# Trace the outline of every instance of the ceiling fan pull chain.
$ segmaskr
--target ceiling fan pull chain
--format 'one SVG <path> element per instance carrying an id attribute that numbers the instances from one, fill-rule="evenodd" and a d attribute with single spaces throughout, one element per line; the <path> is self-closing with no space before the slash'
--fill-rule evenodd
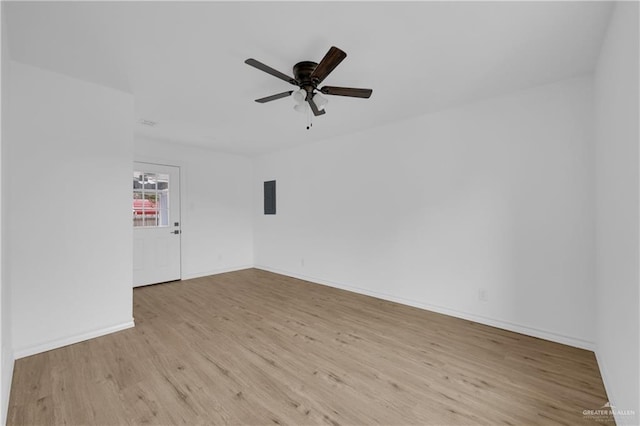
<path id="1" fill-rule="evenodd" d="M 307 109 L 307 130 L 309 130 L 312 125 L 312 121 L 311 110 L 307 105 L 306 111 Z"/>

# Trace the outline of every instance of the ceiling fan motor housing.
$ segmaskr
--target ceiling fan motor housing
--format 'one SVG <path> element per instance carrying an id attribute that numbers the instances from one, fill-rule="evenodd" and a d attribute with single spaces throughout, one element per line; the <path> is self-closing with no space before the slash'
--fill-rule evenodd
<path id="1" fill-rule="evenodd" d="M 294 77 L 298 85 L 309 93 L 312 93 L 314 89 L 316 89 L 317 82 L 312 81 L 311 76 L 318 64 L 314 62 L 310 61 L 302 61 L 293 66 L 293 71 Z"/>

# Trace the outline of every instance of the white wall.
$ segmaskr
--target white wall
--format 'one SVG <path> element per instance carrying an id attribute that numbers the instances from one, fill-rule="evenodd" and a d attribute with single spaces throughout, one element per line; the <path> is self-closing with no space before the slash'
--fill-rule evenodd
<path id="1" fill-rule="evenodd" d="M 597 298 L 597 357 L 610 400 L 620 410 L 634 410 L 640 415 L 639 376 L 639 266 L 639 175 L 638 170 L 640 134 L 638 124 L 640 111 L 638 106 L 639 84 L 638 56 L 639 52 L 638 2 L 616 4 L 598 62 L 595 79 L 596 135 Z M 616 416 L 618 424 L 639 424 L 640 417 Z"/>
<path id="2" fill-rule="evenodd" d="M 0 19 L 2 44 L 1 51 L 1 86 L 0 93 L 2 116 L 0 120 L 1 133 L 0 150 L 0 185 L 2 196 L 0 200 L 0 424 L 5 425 L 7 415 L 14 362 L 11 338 L 11 321 L 10 284 L 7 276 L 8 268 L 5 262 L 6 247 L 5 234 L 8 202 L 4 202 L 4 186 L 6 186 L 6 179 L 4 175 L 7 169 L 4 163 L 6 159 L 2 153 L 4 149 L 4 143 L 8 127 L 4 114 L 8 109 L 10 80 L 9 52 L 4 10 L 5 3 L 1 3 L 0 8 Z"/>
<path id="3" fill-rule="evenodd" d="M 131 166 L 133 159 L 133 99 L 131 95 L 12 61 L 9 114 L 10 126 L 3 156 L 9 169 L 4 176 L 9 180 L 4 200 L 9 203 L 7 236 L 9 252 L 5 254 L 10 265 L 13 347 L 16 358 L 82 340 L 132 325 L 132 287 Z"/>
<path id="4" fill-rule="evenodd" d="M 250 159 L 240 156 L 220 153 L 201 148 L 135 136 L 134 157 L 138 161 L 181 166 L 181 205 L 182 235 L 181 239 L 182 261 L 182 278 L 185 279 L 234 270 L 249 268 L 253 265 L 252 182 L 252 163 Z"/>
<path id="5" fill-rule="evenodd" d="M 261 157 L 255 161 L 254 210 L 255 263 L 257 267 L 458 316 L 586 348 L 594 346 L 594 238 L 592 152 L 592 79 L 584 77 L 514 93 L 509 95 Z M 263 181 L 277 179 L 277 215 L 261 215 Z M 479 289 L 487 290 L 488 302 L 479 301 Z"/>

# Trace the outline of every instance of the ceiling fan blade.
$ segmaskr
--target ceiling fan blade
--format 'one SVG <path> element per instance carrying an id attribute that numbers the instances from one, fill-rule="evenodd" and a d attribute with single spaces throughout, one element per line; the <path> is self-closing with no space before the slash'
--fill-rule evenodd
<path id="1" fill-rule="evenodd" d="M 296 81 L 291 77 L 264 64 L 252 58 L 245 60 L 245 63 L 260 70 L 294 85 L 297 85 Z"/>
<path id="2" fill-rule="evenodd" d="M 347 56 L 345 52 L 334 46 L 332 46 L 324 57 L 311 74 L 310 78 L 317 84 L 323 81 Z"/>
<path id="3" fill-rule="evenodd" d="M 325 114 L 325 113 L 324 109 L 320 110 L 319 110 L 314 102 L 313 102 L 311 97 L 308 97 L 307 101 L 309 104 L 314 116 L 319 116 Z"/>
<path id="4" fill-rule="evenodd" d="M 286 91 L 288 92 L 284 92 L 277 94 L 254 100 L 256 101 L 254 102 L 263 103 L 264 103 L 283 98 L 290 96 L 293 92 L 294 91 Z"/>
<path id="5" fill-rule="evenodd" d="M 362 98 L 369 98 L 372 93 L 372 89 L 351 88 L 330 86 L 325 86 L 320 89 L 321 93 L 329 95 L 333 95 L 353 97 Z"/>

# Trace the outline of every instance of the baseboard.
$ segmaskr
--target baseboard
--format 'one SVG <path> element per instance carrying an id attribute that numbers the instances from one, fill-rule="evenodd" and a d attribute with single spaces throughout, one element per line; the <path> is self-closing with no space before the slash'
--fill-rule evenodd
<path id="1" fill-rule="evenodd" d="M 597 347 L 594 351 L 596 359 L 607 395 L 609 401 L 615 406 L 617 400 L 609 378 L 608 369 L 601 355 L 600 356 Z M 620 419 L 616 418 L 616 425 L 624 425 L 620 421 Z"/>
<path id="2" fill-rule="evenodd" d="M 242 265 L 233 267 L 221 268 L 202 272 L 192 273 L 184 273 L 181 279 L 184 280 L 197 278 L 225 273 L 238 271 L 248 269 L 255 267 L 252 265 Z"/>
<path id="3" fill-rule="evenodd" d="M 80 342 L 130 328 L 135 326 L 133 318 L 131 321 L 124 323 L 72 336 L 47 342 L 26 348 L 20 349 L 14 351 L 14 359 L 18 359 L 44 352 Z"/>
<path id="4" fill-rule="evenodd" d="M 2 360 L 2 370 L 1 379 L 2 381 L 0 385 L 1 386 L 0 393 L 1 397 L 0 418 L 0 425 L 6 425 L 8 411 L 10 399 L 10 394 L 15 361 L 13 356 L 10 353 L 9 356 L 4 356 Z"/>
<path id="5" fill-rule="evenodd" d="M 596 343 L 585 340 L 519 324 L 466 312 L 456 310 L 419 301 L 408 299 L 357 287 L 347 285 L 322 279 L 260 265 L 254 265 L 255 268 L 303 280 L 349 291 L 426 310 L 491 326 L 566 345 L 593 351 Z"/>
<path id="6" fill-rule="evenodd" d="M 611 382 L 608 368 L 606 363 L 603 358 L 599 353 L 597 346 L 594 351 L 596 359 L 607 395 L 609 402 L 619 410 L 627 409 L 628 407 L 617 406 L 620 400 L 618 399 Z M 636 415 L 626 415 L 614 409 L 613 413 L 616 425 L 621 426 L 630 425 L 628 426 L 638 425 L 638 421 L 640 418 L 640 413 L 636 413 Z M 595 407 L 596 409 L 600 407 Z"/>

